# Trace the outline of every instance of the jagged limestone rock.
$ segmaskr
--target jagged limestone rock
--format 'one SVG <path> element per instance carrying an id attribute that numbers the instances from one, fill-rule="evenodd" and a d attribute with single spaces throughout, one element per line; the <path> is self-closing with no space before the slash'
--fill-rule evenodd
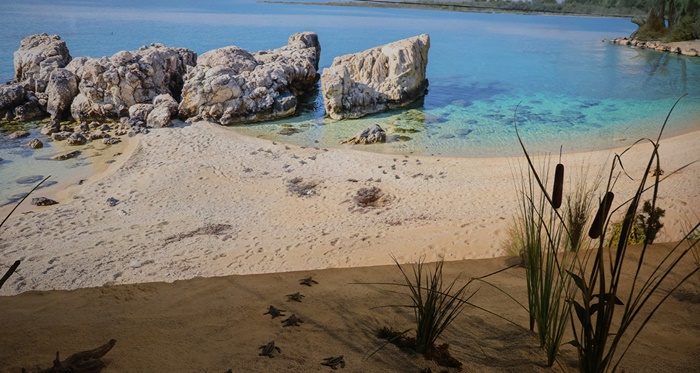
<path id="1" fill-rule="evenodd" d="M 179 109 L 179 115 L 184 118 L 212 120 L 225 125 L 270 120 L 294 114 L 297 104 L 297 97 L 313 88 L 318 79 L 318 63 L 320 56 L 320 47 L 316 33 L 310 32 L 295 33 L 290 37 L 286 46 L 274 50 L 262 51 L 252 54 L 236 46 L 230 46 L 210 51 L 200 56 L 196 67 L 187 73 Z"/>
<path id="2" fill-rule="evenodd" d="M 321 77 L 323 99 L 327 115 L 334 119 L 356 118 L 409 104 L 424 95 L 428 85 L 426 73 L 430 43 L 429 34 L 422 35 L 398 41 L 361 52 L 335 58 L 331 66 L 323 70 Z"/>

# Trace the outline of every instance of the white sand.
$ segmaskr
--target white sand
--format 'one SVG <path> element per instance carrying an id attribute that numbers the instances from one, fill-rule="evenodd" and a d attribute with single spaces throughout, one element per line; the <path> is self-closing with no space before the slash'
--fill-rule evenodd
<path id="1" fill-rule="evenodd" d="M 3 269 L 19 258 L 23 263 L 0 294 L 13 294 L 34 289 L 72 289 L 110 284 L 168 281 L 188 278 L 390 264 L 392 253 L 403 263 L 424 255 L 429 262 L 443 256 L 448 260 L 496 257 L 504 254 L 501 248 L 507 224 L 517 209 L 513 175 L 522 159 L 471 159 L 392 156 L 345 149 L 308 149 L 242 136 L 220 126 L 198 122 L 182 127 L 155 130 L 140 139 L 131 155 L 123 155 L 124 164 L 74 190 L 59 194 L 60 205 L 49 207 L 26 206 L 9 220 L 0 233 Z M 665 226 L 657 241 L 677 240 L 687 216 L 695 222 L 692 211 L 700 211 L 700 164 L 692 165 L 662 183 L 659 206 L 666 209 Z M 661 168 L 667 172 L 700 158 L 700 131 L 661 141 Z M 612 161 L 611 151 L 566 155 L 567 177 L 580 175 L 575 166 L 588 165 L 592 176 Z M 362 211 L 351 201 L 359 188 L 377 186 L 394 199 L 387 207 Z M 645 167 L 651 147 L 647 144 L 636 147 L 624 157 L 625 170 L 636 180 Z M 288 182 L 295 177 L 318 183 L 313 196 L 299 197 L 287 191 Z M 616 204 L 632 193 L 635 183 L 622 177 L 616 186 Z M 204 227 L 218 224 L 229 225 L 218 231 L 201 231 Z M 120 202 L 113 208 L 105 202 L 111 196 Z"/>

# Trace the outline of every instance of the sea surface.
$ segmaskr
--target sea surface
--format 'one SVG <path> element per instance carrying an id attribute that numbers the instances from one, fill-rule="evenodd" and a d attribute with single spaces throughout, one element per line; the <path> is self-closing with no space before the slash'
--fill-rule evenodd
<path id="1" fill-rule="evenodd" d="M 431 36 L 428 67 L 429 91 L 423 100 L 406 108 L 355 120 L 336 121 L 325 118 L 321 96 L 317 92 L 304 101 L 296 117 L 279 121 L 232 127 L 237 132 L 305 146 L 337 147 L 340 141 L 377 122 L 390 133 L 388 143 L 360 148 L 377 152 L 466 157 L 516 156 L 521 154 L 515 135 L 514 118 L 529 149 L 537 153 L 577 152 L 625 146 L 642 137 L 655 137 L 674 101 L 687 93 L 671 116 L 665 134 L 674 135 L 700 130 L 700 58 L 616 46 L 601 40 L 630 35 L 636 28 L 630 19 L 585 17 L 468 13 L 437 11 L 259 3 L 249 0 L 153 1 L 25 0 L 4 2 L 0 9 L 0 82 L 13 79 L 13 53 L 26 35 L 43 32 L 60 35 L 66 42 L 72 56 L 108 57 L 121 50 L 134 50 L 154 42 L 191 49 L 200 54 L 219 47 L 235 45 L 251 51 L 276 48 L 286 44 L 288 36 L 299 31 L 316 31 L 322 47 L 320 67 L 328 67 L 334 58 L 426 32 Z M 47 159 L 48 155 L 58 151 L 51 142 L 38 153 L 22 147 L 25 141 L 7 141 L 3 132 L 0 142 L 0 206 L 25 186 L 15 182 L 20 177 L 53 173 L 55 180 L 70 177 L 72 170 L 89 166 L 89 159 L 76 160 L 67 168 Z M 37 125 L 29 130 L 39 138 Z"/>

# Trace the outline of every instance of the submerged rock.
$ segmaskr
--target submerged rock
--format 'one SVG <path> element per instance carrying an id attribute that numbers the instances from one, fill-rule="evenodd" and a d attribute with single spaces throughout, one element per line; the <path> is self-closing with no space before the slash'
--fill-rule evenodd
<path id="1" fill-rule="evenodd" d="M 26 137 L 27 137 L 31 134 L 29 132 L 21 130 L 17 131 L 16 131 L 7 136 L 8 139 L 16 139 Z"/>
<path id="2" fill-rule="evenodd" d="M 428 86 L 426 71 L 430 42 L 429 35 L 423 34 L 419 36 L 402 40 L 354 54 L 336 57 L 330 67 L 323 70 L 321 78 L 323 99 L 327 115 L 334 119 L 355 118 L 406 105 L 423 96 Z"/>
<path id="3" fill-rule="evenodd" d="M 357 134 L 353 137 L 348 139 L 341 142 L 341 144 L 363 144 L 382 143 L 386 142 L 386 133 L 378 124 L 374 124 L 374 125 L 365 129 Z"/>
<path id="4" fill-rule="evenodd" d="M 79 155 L 80 153 L 80 151 L 78 150 L 60 154 L 52 157 L 52 159 L 61 161 L 73 158 Z"/>
<path id="5" fill-rule="evenodd" d="M 34 149 L 42 148 L 43 147 L 43 143 L 38 139 L 36 138 L 34 139 L 33 139 L 28 143 L 28 147 Z"/>
<path id="6" fill-rule="evenodd" d="M 199 57 L 197 66 L 186 75 L 178 114 L 184 118 L 213 120 L 225 125 L 269 120 L 293 115 L 297 105 L 297 97 L 313 88 L 318 79 L 318 63 L 320 56 L 320 47 L 316 33 L 303 32 L 291 35 L 286 46 L 268 51 L 262 51 L 252 54 L 236 46 L 230 46 L 210 51 Z"/>

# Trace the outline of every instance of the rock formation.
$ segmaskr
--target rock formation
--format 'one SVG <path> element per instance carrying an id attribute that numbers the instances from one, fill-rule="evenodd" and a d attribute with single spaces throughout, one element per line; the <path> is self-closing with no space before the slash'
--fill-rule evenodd
<path id="1" fill-rule="evenodd" d="M 335 58 L 330 68 L 324 69 L 321 78 L 323 99 L 327 115 L 334 119 L 355 118 L 408 104 L 423 96 L 428 86 L 426 71 L 430 41 L 428 34 L 402 40 L 361 52 Z"/>
<path id="2" fill-rule="evenodd" d="M 78 82 L 74 73 L 64 68 L 58 68 L 49 75 L 48 82 L 46 89 L 47 98 L 46 111 L 51 115 L 51 119 L 61 119 L 70 112 L 71 105 L 78 92 Z"/>
<path id="3" fill-rule="evenodd" d="M 320 55 L 320 47 L 316 33 L 302 32 L 290 36 L 287 46 L 272 50 L 259 52 L 252 54 L 234 45 L 210 51 L 200 56 L 196 67 L 187 73 L 179 107 L 179 115 L 184 118 L 213 120 L 225 125 L 231 124 L 269 120 L 292 115 L 296 111 L 297 97 L 313 88 L 318 79 L 318 63 Z"/>
<path id="4" fill-rule="evenodd" d="M 14 54 L 14 82 L 19 83 L 25 86 L 30 90 L 39 93 L 44 91 L 50 75 L 57 68 L 63 68 L 71 61 L 71 57 L 64 41 L 57 35 L 49 35 L 42 33 L 28 36 L 21 41 L 20 48 Z"/>
<path id="5" fill-rule="evenodd" d="M 183 48 L 170 48 L 160 44 L 151 44 L 151 47 L 143 47 L 136 51 L 121 51 L 108 58 L 82 58 L 74 60 L 66 67 L 77 76 L 79 81 L 79 93 L 72 102 L 71 114 L 75 120 L 115 118 L 127 115 L 131 106 L 142 103 L 150 103 L 157 95 L 168 94 L 175 98 L 179 97 L 183 83 L 182 79 L 188 66 L 195 66 L 196 55 L 193 51 Z"/>
<path id="6" fill-rule="evenodd" d="M 341 144 L 363 144 L 382 143 L 386 142 L 386 133 L 378 124 L 374 124 L 374 125 L 367 128 L 360 132 L 353 137 L 348 139 L 341 142 Z"/>

